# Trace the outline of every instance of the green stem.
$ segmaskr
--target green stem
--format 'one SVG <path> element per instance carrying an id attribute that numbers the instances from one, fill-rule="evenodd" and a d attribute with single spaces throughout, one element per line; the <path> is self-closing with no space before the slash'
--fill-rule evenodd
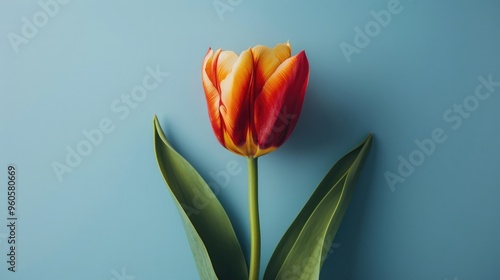
<path id="1" fill-rule="evenodd" d="M 250 225 L 251 248 L 250 253 L 250 257 L 249 280 L 259 280 L 260 262 L 260 250 L 261 245 L 260 226 L 259 218 L 258 199 L 258 169 L 257 158 L 248 157 L 248 181 L 249 183 L 248 190 Z"/>

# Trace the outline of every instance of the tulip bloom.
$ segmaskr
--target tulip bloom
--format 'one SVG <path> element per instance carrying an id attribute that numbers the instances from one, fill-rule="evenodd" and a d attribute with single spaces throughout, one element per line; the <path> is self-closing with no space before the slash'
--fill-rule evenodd
<path id="1" fill-rule="evenodd" d="M 283 144 L 290 136 L 298 120 L 301 110 L 309 77 L 309 65 L 304 50 L 292 57 L 290 44 L 277 44 L 274 48 L 259 45 L 244 51 L 239 56 L 231 51 L 213 50 L 209 49 L 203 61 L 202 80 L 208 107 L 209 116 L 212 127 L 219 142 L 227 149 L 237 154 L 248 157 L 256 158 L 275 150 Z"/>

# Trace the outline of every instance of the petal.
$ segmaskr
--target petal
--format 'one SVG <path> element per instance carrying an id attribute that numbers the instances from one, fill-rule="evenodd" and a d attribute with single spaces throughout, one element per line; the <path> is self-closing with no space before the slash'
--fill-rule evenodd
<path id="1" fill-rule="evenodd" d="M 207 103 L 208 112 L 210 121 L 215 134 L 220 143 L 224 146 L 224 140 L 222 128 L 222 121 L 219 110 L 220 104 L 220 94 L 214 85 L 215 77 L 212 66 L 214 53 L 211 49 L 209 49 L 203 61 L 202 72 L 202 83 L 204 90 Z"/>
<path id="2" fill-rule="evenodd" d="M 231 51 L 222 51 L 218 57 L 217 62 L 216 70 L 217 78 L 217 84 L 220 85 L 221 81 L 223 81 L 231 71 L 235 62 L 236 62 L 238 58 L 237 54 Z"/>
<path id="3" fill-rule="evenodd" d="M 245 143 L 245 145 L 236 145 L 233 141 L 231 137 L 226 132 L 225 136 L 225 140 L 224 138 L 226 144 L 225 147 L 229 150 L 239 155 L 244 156 L 252 156 L 256 153 L 257 149 L 257 148 L 256 144 L 252 141 Z M 250 136 L 246 138 L 248 139 L 252 138 Z"/>
<path id="4" fill-rule="evenodd" d="M 278 44 L 272 49 L 266 46 L 258 45 L 252 48 L 252 52 L 254 57 L 255 79 L 255 86 L 254 90 L 258 95 L 266 82 L 276 70 L 278 66 L 291 56 L 291 48 L 288 42 L 285 44 Z"/>
<path id="5" fill-rule="evenodd" d="M 254 117 L 255 127 L 258 137 L 258 142 L 259 148 L 263 150 L 258 152 L 258 156 L 263 154 L 265 149 L 272 147 L 279 147 L 287 140 L 296 124 L 301 111 L 309 76 L 309 65 L 304 50 L 298 54 L 288 59 L 279 66 L 271 77 L 267 81 L 255 102 L 255 112 Z"/>
<path id="6" fill-rule="evenodd" d="M 202 72 L 207 75 L 208 79 L 209 79 L 213 86 L 216 86 L 216 80 L 217 82 L 216 73 L 214 70 L 213 65 L 215 54 L 220 52 L 221 50 L 220 49 L 215 52 L 210 48 L 209 48 L 204 58 L 202 68 Z"/>
<path id="7" fill-rule="evenodd" d="M 251 98 L 251 94 L 253 78 L 253 65 L 252 52 L 248 50 L 243 52 L 234 63 L 231 71 L 224 80 L 220 82 L 220 88 L 222 104 L 220 108 L 221 114 L 224 124 L 224 129 L 232 139 L 235 145 L 241 146 L 247 142 L 250 121 L 252 117 L 250 108 L 254 106 Z"/>

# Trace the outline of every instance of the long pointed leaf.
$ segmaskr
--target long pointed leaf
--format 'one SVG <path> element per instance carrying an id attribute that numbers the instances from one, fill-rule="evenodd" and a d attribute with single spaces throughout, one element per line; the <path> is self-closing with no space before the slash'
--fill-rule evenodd
<path id="1" fill-rule="evenodd" d="M 218 279 L 223 280 L 248 280 L 248 271 L 245 259 L 233 228 L 227 215 L 222 206 L 206 183 L 195 169 L 179 154 L 173 148 L 168 141 L 163 132 L 155 115 L 154 122 L 154 143 L 156 156 L 159 167 L 167 185 L 172 194 L 181 216 L 196 263 L 201 279 L 206 280 Z"/>
<path id="2" fill-rule="evenodd" d="M 354 189 L 355 181 L 361 170 L 370 148 L 372 140 L 371 133 L 362 143 L 344 156 L 331 168 L 287 231 L 279 243 L 272 256 L 265 272 L 264 280 L 279 280 L 283 279 L 308 280 L 319 279 L 320 271 L 324 261 L 345 213 Z"/>

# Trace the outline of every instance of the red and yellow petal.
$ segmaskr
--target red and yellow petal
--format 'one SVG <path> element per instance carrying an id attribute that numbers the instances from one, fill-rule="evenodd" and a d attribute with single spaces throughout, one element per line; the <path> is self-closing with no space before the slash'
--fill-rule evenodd
<path id="1" fill-rule="evenodd" d="M 208 112 L 211 125 L 218 140 L 224 146 L 224 140 L 222 126 L 222 120 L 219 109 L 220 103 L 220 94 L 214 84 L 216 80 L 215 75 L 213 71 L 213 58 L 214 52 L 210 48 L 207 53 L 203 62 L 202 73 L 202 83 L 204 90 L 207 103 Z"/>
<path id="2" fill-rule="evenodd" d="M 301 111 L 309 76 L 309 66 L 304 50 L 298 54 L 288 59 L 281 64 L 267 81 L 262 90 L 255 100 L 254 120 L 256 132 L 258 136 L 258 145 L 263 150 L 273 147 L 279 147 L 287 140 L 296 124 Z M 261 151 L 257 156 L 262 155 Z"/>
<path id="3" fill-rule="evenodd" d="M 254 83 L 255 83 L 254 91 L 257 94 L 261 92 L 262 88 L 266 82 L 283 62 L 291 56 L 291 48 L 288 42 L 285 44 L 278 44 L 272 49 L 266 46 L 258 45 L 252 48 L 252 52 L 254 57 L 255 79 Z"/>
<path id="4" fill-rule="evenodd" d="M 231 51 L 222 51 L 218 57 L 217 60 L 216 69 L 216 73 L 217 83 L 220 87 L 220 83 L 228 76 L 228 74 L 232 71 L 234 63 L 238 60 L 238 55 L 235 53 Z"/>
<path id="5" fill-rule="evenodd" d="M 234 63 L 231 71 L 221 83 L 220 81 L 221 103 L 220 111 L 224 124 L 224 129 L 227 134 L 231 136 L 233 143 L 237 146 L 242 146 L 247 142 L 248 132 L 250 125 L 251 108 L 252 106 L 251 94 L 253 81 L 253 58 L 250 50 L 245 50 Z"/>
<path id="6" fill-rule="evenodd" d="M 217 87 L 217 83 L 216 72 L 214 72 L 214 58 L 216 53 L 222 51 L 218 49 L 215 53 L 211 48 L 209 48 L 204 58 L 202 66 L 202 73 L 206 75 L 209 80 L 214 87 Z"/>

